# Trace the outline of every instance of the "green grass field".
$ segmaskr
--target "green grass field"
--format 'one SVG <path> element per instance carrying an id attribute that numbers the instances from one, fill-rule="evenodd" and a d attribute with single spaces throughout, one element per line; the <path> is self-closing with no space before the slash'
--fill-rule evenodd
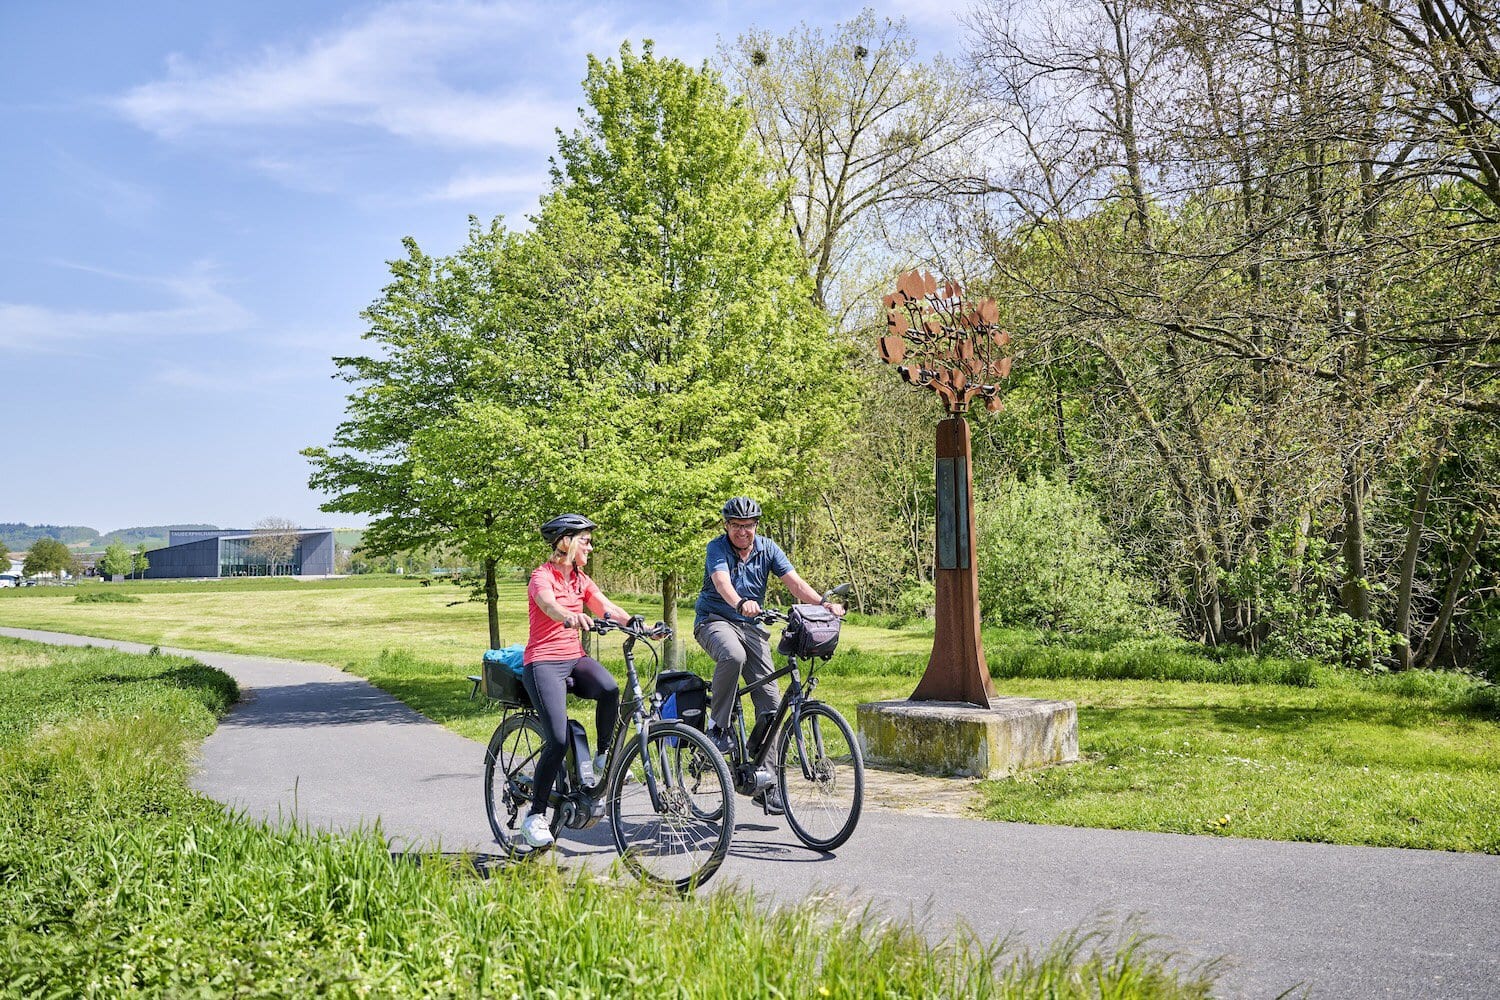
<path id="1" fill-rule="evenodd" d="M 959 938 L 932 946 L 911 926 L 864 919 L 824 904 L 769 911 L 744 894 L 712 891 L 684 901 L 648 892 L 632 881 L 564 876 L 550 863 L 491 866 L 476 858 L 393 857 L 378 830 L 347 836 L 274 830 L 242 820 L 185 787 L 194 749 L 236 695 L 228 677 L 186 659 L 46 646 L 0 638 L 0 963 L 0 997 L 728 997 L 926 997 L 1182 998 L 1210 996 L 1214 966 L 1181 970 L 1129 932 L 1084 930 L 1036 954 Z"/>
<path id="2" fill-rule="evenodd" d="M 1426 674 L 1367 676 L 1314 666 L 1230 655 L 1210 656 L 1174 639 L 1067 640 L 1019 632 L 986 633 L 986 650 L 1002 693 L 1072 700 L 1079 704 L 1081 763 L 981 785 L 980 814 L 993 819 L 1205 834 L 1500 853 L 1500 720 L 1495 689 L 1458 676 Z M 255 653 L 330 663 L 368 678 L 440 723 L 476 740 L 486 740 L 499 715 L 484 699 L 470 701 L 464 674 L 475 673 L 487 633 L 482 605 L 465 602 L 465 591 L 443 584 L 422 587 L 392 579 L 310 582 L 271 580 L 205 584 L 129 583 L 122 592 L 142 597 L 140 604 L 76 604 L 79 587 L 0 592 L 0 624 L 49 629 L 171 646 Z M 921 629 L 891 630 L 854 622 L 846 627 L 841 650 L 823 672 L 819 695 L 853 719 L 858 702 L 907 696 L 924 668 L 932 638 Z M 524 636 L 524 593 L 512 582 L 502 593 L 502 628 L 507 642 Z M 619 673 L 617 637 L 609 638 L 600 654 Z M 709 663 L 690 641 L 690 666 L 706 673 Z M 655 620 L 659 608 L 627 599 L 626 606 Z"/>

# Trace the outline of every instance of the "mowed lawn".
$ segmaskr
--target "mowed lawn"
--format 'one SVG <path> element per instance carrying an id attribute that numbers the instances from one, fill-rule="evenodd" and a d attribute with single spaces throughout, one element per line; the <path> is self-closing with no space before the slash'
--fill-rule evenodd
<path id="1" fill-rule="evenodd" d="M 1079 705 L 1081 763 L 980 785 L 975 811 L 992 819 L 1203 834 L 1500 853 L 1500 721 L 1492 694 L 1468 679 L 1445 675 L 1368 676 L 1318 668 L 1310 686 L 1073 678 L 999 677 L 995 685 L 1005 694 L 1073 700 Z M 329 663 L 368 678 L 428 716 L 473 740 L 487 740 L 500 714 L 483 699 L 471 700 L 465 675 L 475 673 L 488 637 L 483 608 L 450 584 L 358 579 L 310 583 L 279 581 L 110 585 L 142 599 L 132 604 L 74 604 L 79 588 L 0 593 L 0 625 L 47 629 L 169 646 L 250 653 Z M 852 624 L 817 693 L 853 720 L 857 703 L 909 695 L 930 651 L 931 635 Z M 502 636 L 507 643 L 524 639 L 524 594 L 520 583 L 507 583 L 502 592 Z M 1008 641 L 1007 660 L 1026 659 L 1025 644 L 1008 636 L 987 638 L 994 654 Z M 617 635 L 601 642 L 600 658 L 622 676 Z M 656 620 L 660 607 L 649 600 L 623 600 L 624 606 Z M 689 666 L 705 674 L 709 663 L 688 638 Z"/>
<path id="2" fill-rule="evenodd" d="M 467 600 L 467 590 L 441 581 L 427 586 L 378 578 L 363 587 L 353 579 L 329 581 L 258 580 L 193 583 L 126 582 L 0 592 L 0 624 L 68 632 L 163 645 L 314 660 L 358 672 L 385 651 L 403 653 L 473 673 L 489 640 L 484 604 Z M 895 654 L 924 652 L 931 647 L 929 638 L 851 624 L 845 633 L 845 643 Z M 525 587 L 509 580 L 501 585 L 500 609 L 502 642 L 525 642 L 527 629 Z M 105 589 L 141 597 L 141 603 L 76 604 L 76 595 Z M 610 595 L 628 609 L 653 621 L 662 618 L 659 601 Z M 684 610 L 680 624 L 691 647 L 691 613 Z M 618 638 L 605 639 L 606 650 L 618 647 Z"/>

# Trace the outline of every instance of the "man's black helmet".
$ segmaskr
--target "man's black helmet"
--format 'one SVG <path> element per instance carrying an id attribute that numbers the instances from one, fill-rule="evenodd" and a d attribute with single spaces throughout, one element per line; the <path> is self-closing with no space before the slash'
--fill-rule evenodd
<path id="1" fill-rule="evenodd" d="M 759 520 L 762 515 L 761 507 L 756 501 L 750 498 L 741 496 L 732 498 L 724 503 L 722 510 L 724 520 Z"/>
<path id="2" fill-rule="evenodd" d="M 571 513 L 565 513 L 548 521 L 541 526 L 541 534 L 550 546 L 555 546 L 559 539 L 594 529 L 596 524 L 582 515 Z"/>

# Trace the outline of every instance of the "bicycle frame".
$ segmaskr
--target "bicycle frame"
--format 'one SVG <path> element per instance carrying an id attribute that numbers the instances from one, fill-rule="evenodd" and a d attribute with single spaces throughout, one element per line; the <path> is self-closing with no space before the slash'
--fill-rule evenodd
<path id="1" fill-rule="evenodd" d="M 609 788 L 619 761 L 623 760 L 625 747 L 631 720 L 635 723 L 637 738 L 647 789 L 653 809 L 661 810 L 663 805 L 655 774 L 656 769 L 651 765 L 648 735 L 651 723 L 659 718 L 660 707 L 659 696 L 653 695 L 650 702 L 651 711 L 646 710 L 647 700 L 643 692 L 635 664 L 633 649 L 638 637 L 628 631 L 622 649 L 627 671 L 631 708 L 628 716 L 622 712 L 606 760 L 605 775 L 596 777 L 600 789 Z"/>
<path id="2" fill-rule="evenodd" d="M 772 737 L 780 730 L 790 715 L 804 778 L 812 779 L 800 724 L 800 711 L 802 704 L 809 700 L 817 684 L 816 665 L 810 670 L 806 686 L 802 683 L 797 656 L 790 655 L 786 666 L 757 681 L 737 689 L 734 714 L 737 721 L 736 736 L 741 764 L 757 770 L 764 765 L 775 741 Z M 774 682 L 783 677 L 789 677 L 788 688 L 778 702 L 773 721 L 764 734 L 763 742 L 754 755 L 750 757 L 741 700 L 757 687 Z M 820 746 L 816 748 L 821 755 L 825 747 Z"/>
<path id="3" fill-rule="evenodd" d="M 581 780 L 579 756 L 573 746 L 568 748 L 562 773 L 549 795 L 548 808 L 561 811 L 568 828 L 584 829 L 594 826 L 603 815 L 605 798 L 619 761 L 623 760 L 631 725 L 635 726 L 647 789 L 653 809 L 662 810 L 663 804 L 647 736 L 653 722 L 659 718 L 660 707 L 654 694 L 649 700 L 643 692 L 635 662 L 633 648 L 638 636 L 624 629 L 627 636 L 623 649 L 627 672 L 628 706 L 624 704 L 607 749 L 604 774 L 594 774 L 594 782 L 588 785 Z M 534 705 L 515 709 L 523 715 L 539 716 Z M 608 631 L 621 626 L 609 625 L 599 631 Z"/>

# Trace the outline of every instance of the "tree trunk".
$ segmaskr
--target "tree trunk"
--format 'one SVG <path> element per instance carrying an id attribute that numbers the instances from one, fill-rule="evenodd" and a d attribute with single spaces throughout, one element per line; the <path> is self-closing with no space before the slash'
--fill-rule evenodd
<path id="1" fill-rule="evenodd" d="M 661 575 L 661 589 L 663 621 L 674 632 L 664 645 L 663 669 L 674 670 L 684 669 L 686 657 L 686 649 L 683 638 L 678 632 L 678 609 L 677 605 L 680 586 L 679 574 L 675 569 Z"/>
<path id="2" fill-rule="evenodd" d="M 1476 512 L 1475 525 L 1465 545 L 1458 565 L 1453 574 L 1438 618 L 1429 632 L 1424 643 L 1426 653 L 1422 667 L 1430 670 L 1435 664 L 1462 589 L 1462 585 L 1472 564 L 1478 546 L 1482 540 L 1487 528 L 1485 514 Z"/>
<path id="3" fill-rule="evenodd" d="M 1362 448 L 1357 446 L 1346 466 L 1343 505 L 1343 536 L 1342 549 L 1344 568 L 1344 581 L 1341 591 L 1341 600 L 1347 614 L 1364 626 L 1370 619 L 1370 589 L 1366 574 L 1366 524 L 1364 515 L 1365 475 L 1362 465 Z M 1360 669 L 1369 669 L 1373 661 L 1373 652 L 1367 636 L 1362 639 L 1362 647 L 1355 658 L 1352 665 Z"/>
<path id="4" fill-rule="evenodd" d="M 1398 587 L 1398 601 L 1393 630 L 1406 638 L 1399 657 L 1399 668 L 1405 670 L 1414 666 L 1415 653 L 1410 630 L 1410 615 L 1415 572 L 1430 494 L 1440 465 L 1443 452 L 1443 443 L 1440 439 L 1429 456 L 1426 471 L 1415 497 L 1404 550 Z"/>
<path id="5" fill-rule="evenodd" d="M 501 642 L 499 628 L 498 605 L 497 560 L 493 557 L 485 557 L 485 592 L 490 648 L 495 649 L 501 648 Z"/>
<path id="6" fill-rule="evenodd" d="M 1070 452 L 1067 440 L 1063 394 L 1061 386 L 1054 381 L 1053 385 L 1054 393 L 1053 405 L 1054 412 L 1055 434 L 1057 442 L 1059 461 L 1063 468 L 1069 485 L 1076 485 L 1077 473 L 1073 457 Z"/>

